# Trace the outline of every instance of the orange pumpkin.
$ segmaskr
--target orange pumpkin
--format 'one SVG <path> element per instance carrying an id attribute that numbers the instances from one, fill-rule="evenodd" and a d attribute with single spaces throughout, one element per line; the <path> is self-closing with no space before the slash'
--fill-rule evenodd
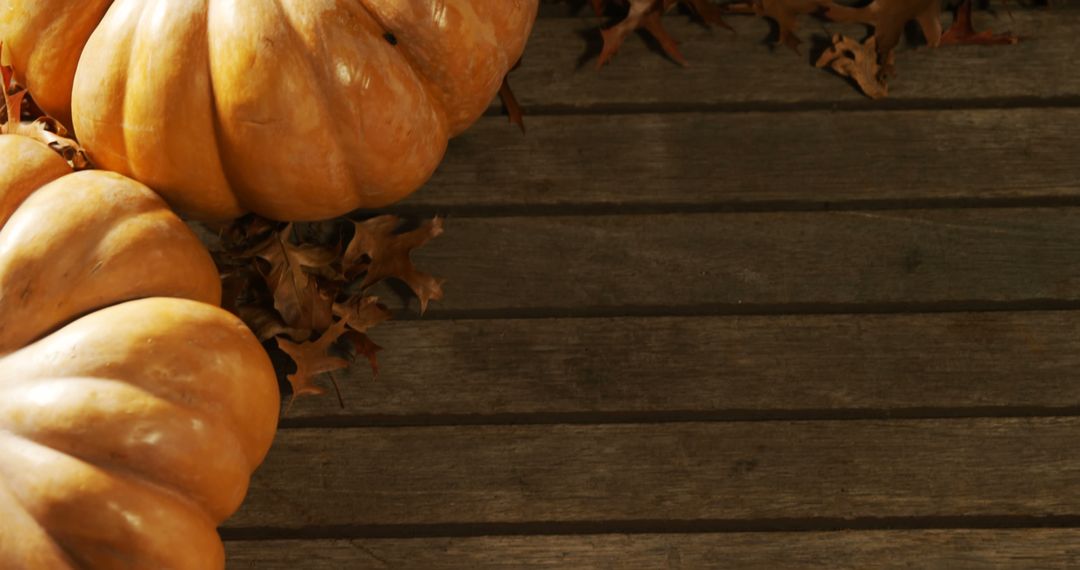
<path id="1" fill-rule="evenodd" d="M 6 570 L 152 568 L 205 570 L 224 567 L 224 553 L 215 527 L 237 509 L 246 492 L 250 475 L 268 450 L 276 427 L 279 396 L 274 370 L 260 344 L 240 321 L 215 305 L 220 299 L 219 277 L 211 259 L 194 234 L 146 186 L 116 174 L 96 171 L 69 173 L 66 163 L 44 145 L 24 137 L 0 135 L 0 292 L 0 500 L 0 567 Z"/>
<path id="2" fill-rule="evenodd" d="M 433 173 L 449 140 L 475 121 L 491 101 L 507 71 L 521 56 L 539 0 L 194 0 L 179 2 L 156 0 L 9 0 L 0 12 L 0 37 L 7 43 L 16 73 L 45 111 L 71 125 L 97 165 L 148 183 L 180 211 L 202 219 L 226 219 L 250 211 L 278 220 L 328 219 L 361 207 L 379 207 L 398 200 L 419 187 Z"/>

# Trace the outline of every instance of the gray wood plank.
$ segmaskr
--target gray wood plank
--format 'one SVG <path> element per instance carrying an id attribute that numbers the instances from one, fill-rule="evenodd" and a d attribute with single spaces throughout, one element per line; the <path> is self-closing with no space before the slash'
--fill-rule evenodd
<path id="1" fill-rule="evenodd" d="M 358 363 L 336 377 L 343 393 L 344 409 L 333 396 L 298 398 L 285 416 L 291 423 L 336 418 L 375 424 L 498 421 L 590 421 L 644 417 L 674 418 L 699 417 L 730 419 L 771 417 L 888 416 L 947 414 L 987 414 L 1076 413 L 1080 408 L 1080 311 L 871 315 L 831 315 L 430 321 L 387 322 L 370 333 L 386 350 L 380 354 L 381 376 L 373 382 L 367 364 Z"/>
<path id="2" fill-rule="evenodd" d="M 1014 569 L 1065 569 L 1080 566 L 1080 529 L 1026 529 L 1014 530 L 848 531 L 834 532 L 548 536 L 300 541 L 226 542 L 230 568 L 256 568 L 262 570 L 338 570 L 348 568 L 421 568 L 427 570 L 538 570 L 689 569 L 728 568 L 772 570 L 781 569 L 947 569 L 951 570 Z"/>
<path id="3" fill-rule="evenodd" d="M 652 51 L 641 37 L 630 37 L 611 64 L 598 72 L 594 67 L 599 48 L 598 18 L 587 16 L 578 18 L 539 18 L 519 68 L 510 80 L 521 103 L 538 110 L 662 106 L 666 107 L 737 106 L 766 107 L 771 105 L 838 104 L 881 108 L 882 104 L 868 100 L 842 78 L 813 67 L 812 62 L 834 31 L 862 37 L 864 28 L 803 19 L 800 35 L 803 40 L 802 55 L 766 45 L 771 25 L 763 19 L 733 16 L 727 19 L 737 33 L 707 28 L 681 16 L 666 17 L 665 24 L 691 64 L 685 69 Z M 1080 95 L 1080 78 L 1070 63 L 1076 56 L 1075 30 L 1080 28 L 1080 11 L 1071 6 L 1054 10 L 1013 8 L 1011 17 L 1003 10 L 976 13 L 976 25 L 981 29 L 1011 31 L 1030 39 L 1014 46 L 967 46 L 936 49 L 904 49 L 897 55 L 898 76 L 890 82 L 890 96 L 883 104 L 930 104 L 934 101 L 1052 100 Z"/>
<path id="4" fill-rule="evenodd" d="M 543 316 L 718 313 L 912 309 L 1017 303 L 1076 302 L 1080 293 L 1080 208 L 1038 208 L 837 212 L 478 218 L 449 219 L 445 235 L 413 255 L 421 268 L 447 279 L 445 299 L 430 311 L 447 316 Z"/>
<path id="5" fill-rule="evenodd" d="M 839 204 L 931 203 L 1071 199 L 1080 198 L 1080 161 L 1075 159 L 1080 143 L 1080 109 L 987 110 L 751 113 L 696 113 L 530 117 L 526 137 L 497 117 L 485 118 L 464 135 L 452 141 L 446 158 L 431 181 L 398 208 L 447 213 L 569 211 L 596 208 L 658 208 L 807 209 Z"/>
<path id="6" fill-rule="evenodd" d="M 1080 513 L 1080 455 L 1076 451 L 1080 418 L 622 424 L 580 425 L 420 427 L 282 430 L 263 467 L 254 476 L 247 501 L 226 528 L 251 532 L 312 528 L 362 533 L 386 525 L 493 524 L 625 521 L 725 521 L 736 524 L 774 520 L 848 520 L 861 518 L 1059 516 L 1074 517 Z"/>

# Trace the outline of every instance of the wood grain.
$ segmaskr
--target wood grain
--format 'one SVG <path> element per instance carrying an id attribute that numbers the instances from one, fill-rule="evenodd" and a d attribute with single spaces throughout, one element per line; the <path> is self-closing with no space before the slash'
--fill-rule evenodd
<path id="1" fill-rule="evenodd" d="M 711 568 L 774 569 L 922 569 L 963 570 L 1016 569 L 1063 570 L 1080 566 L 1080 531 L 1073 529 L 1035 529 L 1027 530 L 956 530 L 848 532 L 545 536 L 409 539 L 361 539 L 357 540 L 226 542 L 230 568 L 333 570 L 348 568 L 422 568 L 426 570 L 598 570 L 631 569 L 703 570 Z"/>
<path id="2" fill-rule="evenodd" d="M 991 201 L 1074 200 L 1080 199 L 1080 161 L 1075 160 L 1075 149 L 1080 148 L 1080 109 L 1016 109 L 1005 113 L 995 110 L 750 113 L 680 113 L 624 115 L 531 116 L 526 137 L 497 117 L 485 118 L 464 135 L 452 141 L 446 157 L 433 179 L 396 209 L 440 213 L 507 212 L 525 215 L 555 211 L 650 209 L 818 209 L 833 205 L 970 202 Z"/>
<path id="3" fill-rule="evenodd" d="M 919 309 L 1023 302 L 1034 303 L 1074 302 L 1080 297 L 1080 208 L 986 209 L 847 212 L 535 217 L 448 220 L 446 234 L 414 255 L 421 268 L 446 279 L 446 299 L 434 305 L 431 313 L 446 316 L 545 316 L 768 312 Z"/>
<path id="4" fill-rule="evenodd" d="M 324 529 L 362 533 L 390 525 L 504 524 L 564 522 L 654 521 L 658 531 L 669 521 L 717 521 L 740 525 L 753 521 L 922 517 L 1072 517 L 1080 513 L 1080 454 L 1076 454 L 1080 418 L 704 423 L 364 428 L 327 430 L 306 429 L 282 430 L 264 466 L 256 473 L 244 508 L 226 524 L 228 529 Z"/>
<path id="5" fill-rule="evenodd" d="M 1080 10 L 1069 8 L 1046 10 L 1012 8 L 1010 18 L 1003 9 L 995 13 L 976 12 L 977 28 L 1014 32 L 1029 39 L 1015 46 L 968 46 L 933 49 L 901 49 L 896 57 L 899 76 L 891 80 L 889 98 L 881 103 L 867 99 L 845 80 L 811 65 L 835 31 L 863 38 L 865 27 L 818 22 L 808 17 L 801 23 L 802 54 L 795 54 L 785 47 L 769 47 L 770 23 L 761 18 L 728 17 L 735 32 L 707 28 L 684 17 L 666 17 L 665 25 L 690 63 L 685 69 L 652 50 L 645 39 L 632 34 L 612 62 L 598 72 L 594 64 L 600 49 L 599 19 L 589 16 L 574 18 L 543 18 L 537 21 L 519 69 L 510 76 L 514 91 L 528 112 L 543 112 L 591 109 L 696 108 L 711 106 L 764 109 L 798 105 L 880 108 L 884 106 L 935 105 L 934 101 L 995 102 L 1033 102 L 1072 98 L 1080 94 L 1080 74 L 1075 73 L 1071 62 L 1075 55 L 1075 30 L 1080 28 Z"/>
<path id="6" fill-rule="evenodd" d="M 1080 312 L 1036 312 L 870 315 L 829 315 L 430 321 L 389 322 L 370 333 L 386 350 L 380 354 L 381 377 L 372 382 L 370 368 L 359 363 L 337 377 L 346 407 L 332 396 L 299 398 L 288 411 L 286 424 L 322 419 L 368 423 L 592 421 L 691 417 L 730 418 L 929 415 L 1059 413 L 1080 409 L 1080 385 L 1075 376 L 1080 367 Z"/>

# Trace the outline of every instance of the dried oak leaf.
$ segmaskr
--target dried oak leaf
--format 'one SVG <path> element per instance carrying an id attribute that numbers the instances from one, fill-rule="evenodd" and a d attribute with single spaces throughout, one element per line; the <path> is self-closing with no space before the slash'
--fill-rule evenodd
<path id="1" fill-rule="evenodd" d="M 785 45 L 797 53 L 799 52 L 798 46 L 802 42 L 796 35 L 798 27 L 798 15 L 817 13 L 823 6 L 824 2 L 820 0 L 753 0 L 753 6 L 756 14 L 774 20 L 777 24 L 779 32 L 777 42 Z"/>
<path id="2" fill-rule="evenodd" d="M 677 47 L 677 43 L 668 33 L 662 24 L 661 17 L 665 9 L 664 0 L 629 0 L 629 11 L 625 19 L 610 27 L 601 30 L 603 45 L 596 67 L 600 69 L 612 59 L 630 33 L 640 28 L 644 29 L 656 39 L 665 53 L 681 65 L 686 65 L 687 61 Z"/>
<path id="3" fill-rule="evenodd" d="M 942 35 L 940 39 L 940 45 L 1006 45 L 1017 44 L 1021 38 L 1008 32 L 997 34 L 987 30 L 975 32 L 972 21 L 972 0 L 965 0 L 958 7 L 955 13 L 954 19 L 950 26 Z"/>
<path id="4" fill-rule="evenodd" d="M 342 303 L 334 303 L 333 308 L 333 314 L 345 323 L 350 329 L 362 333 L 375 326 L 391 318 L 392 314 L 387 307 L 378 302 L 378 298 L 374 296 L 358 296 L 353 297 Z"/>
<path id="5" fill-rule="evenodd" d="M 285 324 L 291 328 L 323 330 L 330 326 L 332 319 L 332 306 L 335 294 L 328 287 L 321 285 L 315 274 L 335 261 L 338 255 L 333 249 L 311 244 L 295 244 L 291 243 L 292 224 L 288 224 L 284 229 L 272 233 L 269 238 L 249 252 L 251 256 L 259 257 L 269 263 L 271 269 L 262 275 L 273 296 L 275 308 L 281 316 Z"/>
<path id="6" fill-rule="evenodd" d="M 675 5 L 680 3 L 690 7 L 704 23 L 731 29 L 722 18 L 723 9 L 707 0 L 611 0 L 623 5 L 630 4 L 627 16 L 615 25 L 601 30 L 603 45 L 596 67 L 601 68 L 612 59 L 629 34 L 638 29 L 643 29 L 655 38 L 665 53 L 680 65 L 687 65 L 687 61 L 678 48 L 678 44 L 663 27 L 662 15 Z M 599 16 L 604 13 L 609 0 L 591 0 L 594 10 Z"/>
<path id="7" fill-rule="evenodd" d="M 314 380 L 317 375 L 347 368 L 349 363 L 346 359 L 333 355 L 331 351 L 332 347 L 346 331 L 346 321 L 340 320 L 331 325 L 317 340 L 297 343 L 282 337 L 277 338 L 278 347 L 288 355 L 295 362 L 297 370 L 286 377 L 292 388 L 292 400 L 301 395 L 310 394 L 314 395 L 326 393 L 324 389 L 316 385 Z"/>
<path id="8" fill-rule="evenodd" d="M 313 332 L 311 329 L 301 329 L 289 327 L 275 310 L 260 304 L 247 304 L 236 307 L 233 311 L 252 331 L 260 341 L 265 341 L 278 336 L 284 336 L 298 342 L 305 341 L 311 337 Z"/>
<path id="9" fill-rule="evenodd" d="M 766 17 L 776 22 L 778 29 L 778 37 L 776 43 L 785 45 L 797 53 L 801 41 L 796 34 L 798 27 L 798 16 L 816 13 L 823 9 L 828 4 L 828 0 L 752 0 L 748 2 L 738 2 L 725 5 L 726 12 L 741 14 L 751 14 L 761 17 Z"/>
<path id="10" fill-rule="evenodd" d="M 364 289 L 386 278 L 396 278 L 407 284 L 419 299 L 421 313 L 425 312 L 429 301 L 442 299 L 441 281 L 416 269 L 410 258 L 410 252 L 443 232 L 443 223 L 439 217 L 423 224 L 417 229 L 401 234 L 394 233 L 400 223 L 400 218 L 392 215 L 385 215 L 354 223 L 355 233 L 344 254 L 342 261 L 345 275 L 359 275 L 358 267 L 367 272 L 359 286 Z"/>
<path id="11" fill-rule="evenodd" d="M 367 358 L 372 371 L 373 379 L 377 379 L 379 375 L 379 367 L 377 357 L 377 353 L 382 350 L 382 347 L 375 343 L 366 334 L 349 330 L 343 336 L 351 345 L 355 354 Z"/>
<path id="12" fill-rule="evenodd" d="M 372 369 L 373 376 L 377 378 L 379 369 L 377 359 L 377 354 L 382 348 L 371 340 L 365 333 L 370 328 L 391 318 L 392 314 L 387 307 L 379 303 L 377 298 L 373 296 L 355 296 L 343 303 L 334 304 L 334 313 L 338 318 L 347 323 L 349 329 L 343 337 L 350 342 L 356 355 L 366 357 Z"/>
<path id="13" fill-rule="evenodd" d="M 498 93 L 511 124 L 516 124 L 525 134 L 524 114 L 524 110 L 514 94 L 509 82 L 509 75 L 521 65 L 521 60 L 519 59 L 504 77 Z"/>
<path id="14" fill-rule="evenodd" d="M 875 44 L 875 37 L 868 38 L 865 42 L 861 43 L 854 39 L 838 34 L 832 37 L 833 45 L 824 51 L 815 64 L 819 68 L 830 67 L 839 75 L 853 79 L 864 93 L 870 97 L 876 99 L 884 98 L 887 94 L 887 86 L 884 70 L 878 61 L 878 54 Z"/>
<path id="15" fill-rule="evenodd" d="M 867 6 L 857 7 L 844 6 L 829 2 L 825 14 L 827 18 L 837 22 L 861 23 L 873 26 L 876 50 L 879 55 L 879 62 L 884 62 L 899 42 L 907 22 L 914 19 L 918 22 L 929 45 L 935 47 L 939 44 L 942 32 L 940 20 L 941 0 L 875 0 Z"/>

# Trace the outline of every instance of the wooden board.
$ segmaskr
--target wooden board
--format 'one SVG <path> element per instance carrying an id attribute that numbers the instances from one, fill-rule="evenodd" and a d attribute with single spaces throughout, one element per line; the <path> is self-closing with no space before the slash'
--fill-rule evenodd
<path id="1" fill-rule="evenodd" d="M 834 31 L 864 38 L 866 28 L 805 20 L 799 35 L 803 40 L 802 54 L 767 45 L 771 27 L 767 20 L 749 17 L 726 18 L 736 32 L 707 28 L 684 17 L 670 16 L 663 22 L 690 63 L 685 69 L 651 49 L 646 40 L 632 35 L 609 66 L 598 72 L 594 64 L 600 49 L 599 19 L 592 17 L 539 19 L 530 38 L 521 67 L 510 76 L 517 97 L 531 113 L 634 110 L 659 106 L 685 110 L 711 108 L 772 110 L 793 107 L 887 108 L 940 106 L 945 101 L 961 102 L 965 107 L 1073 102 L 1080 93 L 1080 76 L 1071 65 L 1076 53 L 1075 29 L 1080 28 L 1080 10 L 1067 7 L 1049 10 L 1013 8 L 1011 18 L 1003 9 L 995 13 L 976 12 L 976 24 L 980 29 L 1009 30 L 1028 39 L 1016 46 L 969 46 L 928 49 L 902 49 L 897 57 L 898 76 L 891 81 L 889 99 L 871 102 L 844 79 L 812 66 Z"/>
<path id="2" fill-rule="evenodd" d="M 1080 144 L 1080 109 L 1019 109 L 1005 113 L 989 110 L 751 113 L 690 113 L 552 116 L 530 117 L 526 137 L 497 117 L 486 118 L 452 143 L 445 161 L 426 187 L 393 209 L 406 212 L 475 215 L 548 215 L 559 212 L 625 213 L 647 211 L 774 210 L 941 205 L 1080 203 L 1080 162 L 1075 157 Z"/>
<path id="3" fill-rule="evenodd" d="M 876 569 L 947 568 L 951 570 L 1000 569 L 1063 570 L 1080 566 L 1080 531 L 1073 529 L 1029 529 L 1021 530 L 968 530 L 864 531 L 795 533 L 733 533 L 642 535 L 527 536 L 409 539 L 361 539 L 355 540 L 230 542 L 225 544 L 234 568 L 336 570 L 348 568 L 422 568 L 426 570 L 548 570 L 572 568 L 576 570 L 646 569 L 699 570 L 713 568 L 774 569 Z"/>
<path id="4" fill-rule="evenodd" d="M 1076 451 L 1080 417 L 1061 418 L 877 421 L 742 422 L 581 425 L 410 427 L 321 430 L 295 429 L 281 431 L 263 468 L 256 473 L 245 506 L 226 525 L 232 538 L 303 533 L 413 537 L 433 533 L 502 534 L 514 529 L 539 534 L 574 531 L 579 533 L 676 530 L 808 530 L 868 524 L 894 525 L 893 519 L 914 519 L 916 524 L 997 524 L 1018 519 L 1037 525 L 1041 517 L 1076 524 L 1080 508 L 1080 455 Z"/>
<path id="5" fill-rule="evenodd" d="M 728 17 L 737 33 L 708 29 L 678 15 L 664 21 L 692 64 L 681 69 L 633 34 L 610 66 L 594 71 L 601 20 L 548 3 L 512 85 L 527 109 L 528 136 L 507 125 L 497 103 L 473 130 L 452 142 L 446 160 L 426 188 L 396 208 L 409 216 L 449 215 L 446 234 L 413 255 L 420 268 L 446 278 L 446 298 L 423 319 L 407 317 L 372 331 L 385 350 L 378 382 L 359 364 L 339 378 L 346 406 L 337 409 L 334 396 L 296 402 L 240 513 L 223 529 L 232 568 L 740 568 L 1069 568 L 1080 565 L 1080 333 L 1080 134 L 1080 76 L 1073 69 L 1080 9 L 977 13 L 978 29 L 1011 30 L 1029 38 L 1019 46 L 900 50 L 889 100 L 869 101 L 844 80 L 811 65 L 833 31 L 862 35 L 862 28 L 804 21 L 802 54 L 767 46 L 768 21 Z"/>
<path id="6" fill-rule="evenodd" d="M 1080 298 L 1080 225 L 1080 208 L 1050 209 L 989 209 L 792 213 L 534 217 L 448 220 L 446 235 L 413 255 L 421 268 L 446 279 L 446 299 L 434 305 L 430 315 L 443 317 L 722 314 L 773 312 L 821 312 L 1024 307 L 1033 308 L 1073 307 Z"/>
<path id="7" fill-rule="evenodd" d="M 387 348 L 380 355 L 382 375 L 374 382 L 366 363 L 337 374 L 345 408 L 332 395 L 297 399 L 286 416 L 285 425 L 368 425 L 533 422 L 587 422 L 649 420 L 947 416 L 1076 414 L 1080 408 L 1080 312 L 1059 312 L 624 318 L 431 321 L 390 322 L 372 331 L 373 338 Z"/>

